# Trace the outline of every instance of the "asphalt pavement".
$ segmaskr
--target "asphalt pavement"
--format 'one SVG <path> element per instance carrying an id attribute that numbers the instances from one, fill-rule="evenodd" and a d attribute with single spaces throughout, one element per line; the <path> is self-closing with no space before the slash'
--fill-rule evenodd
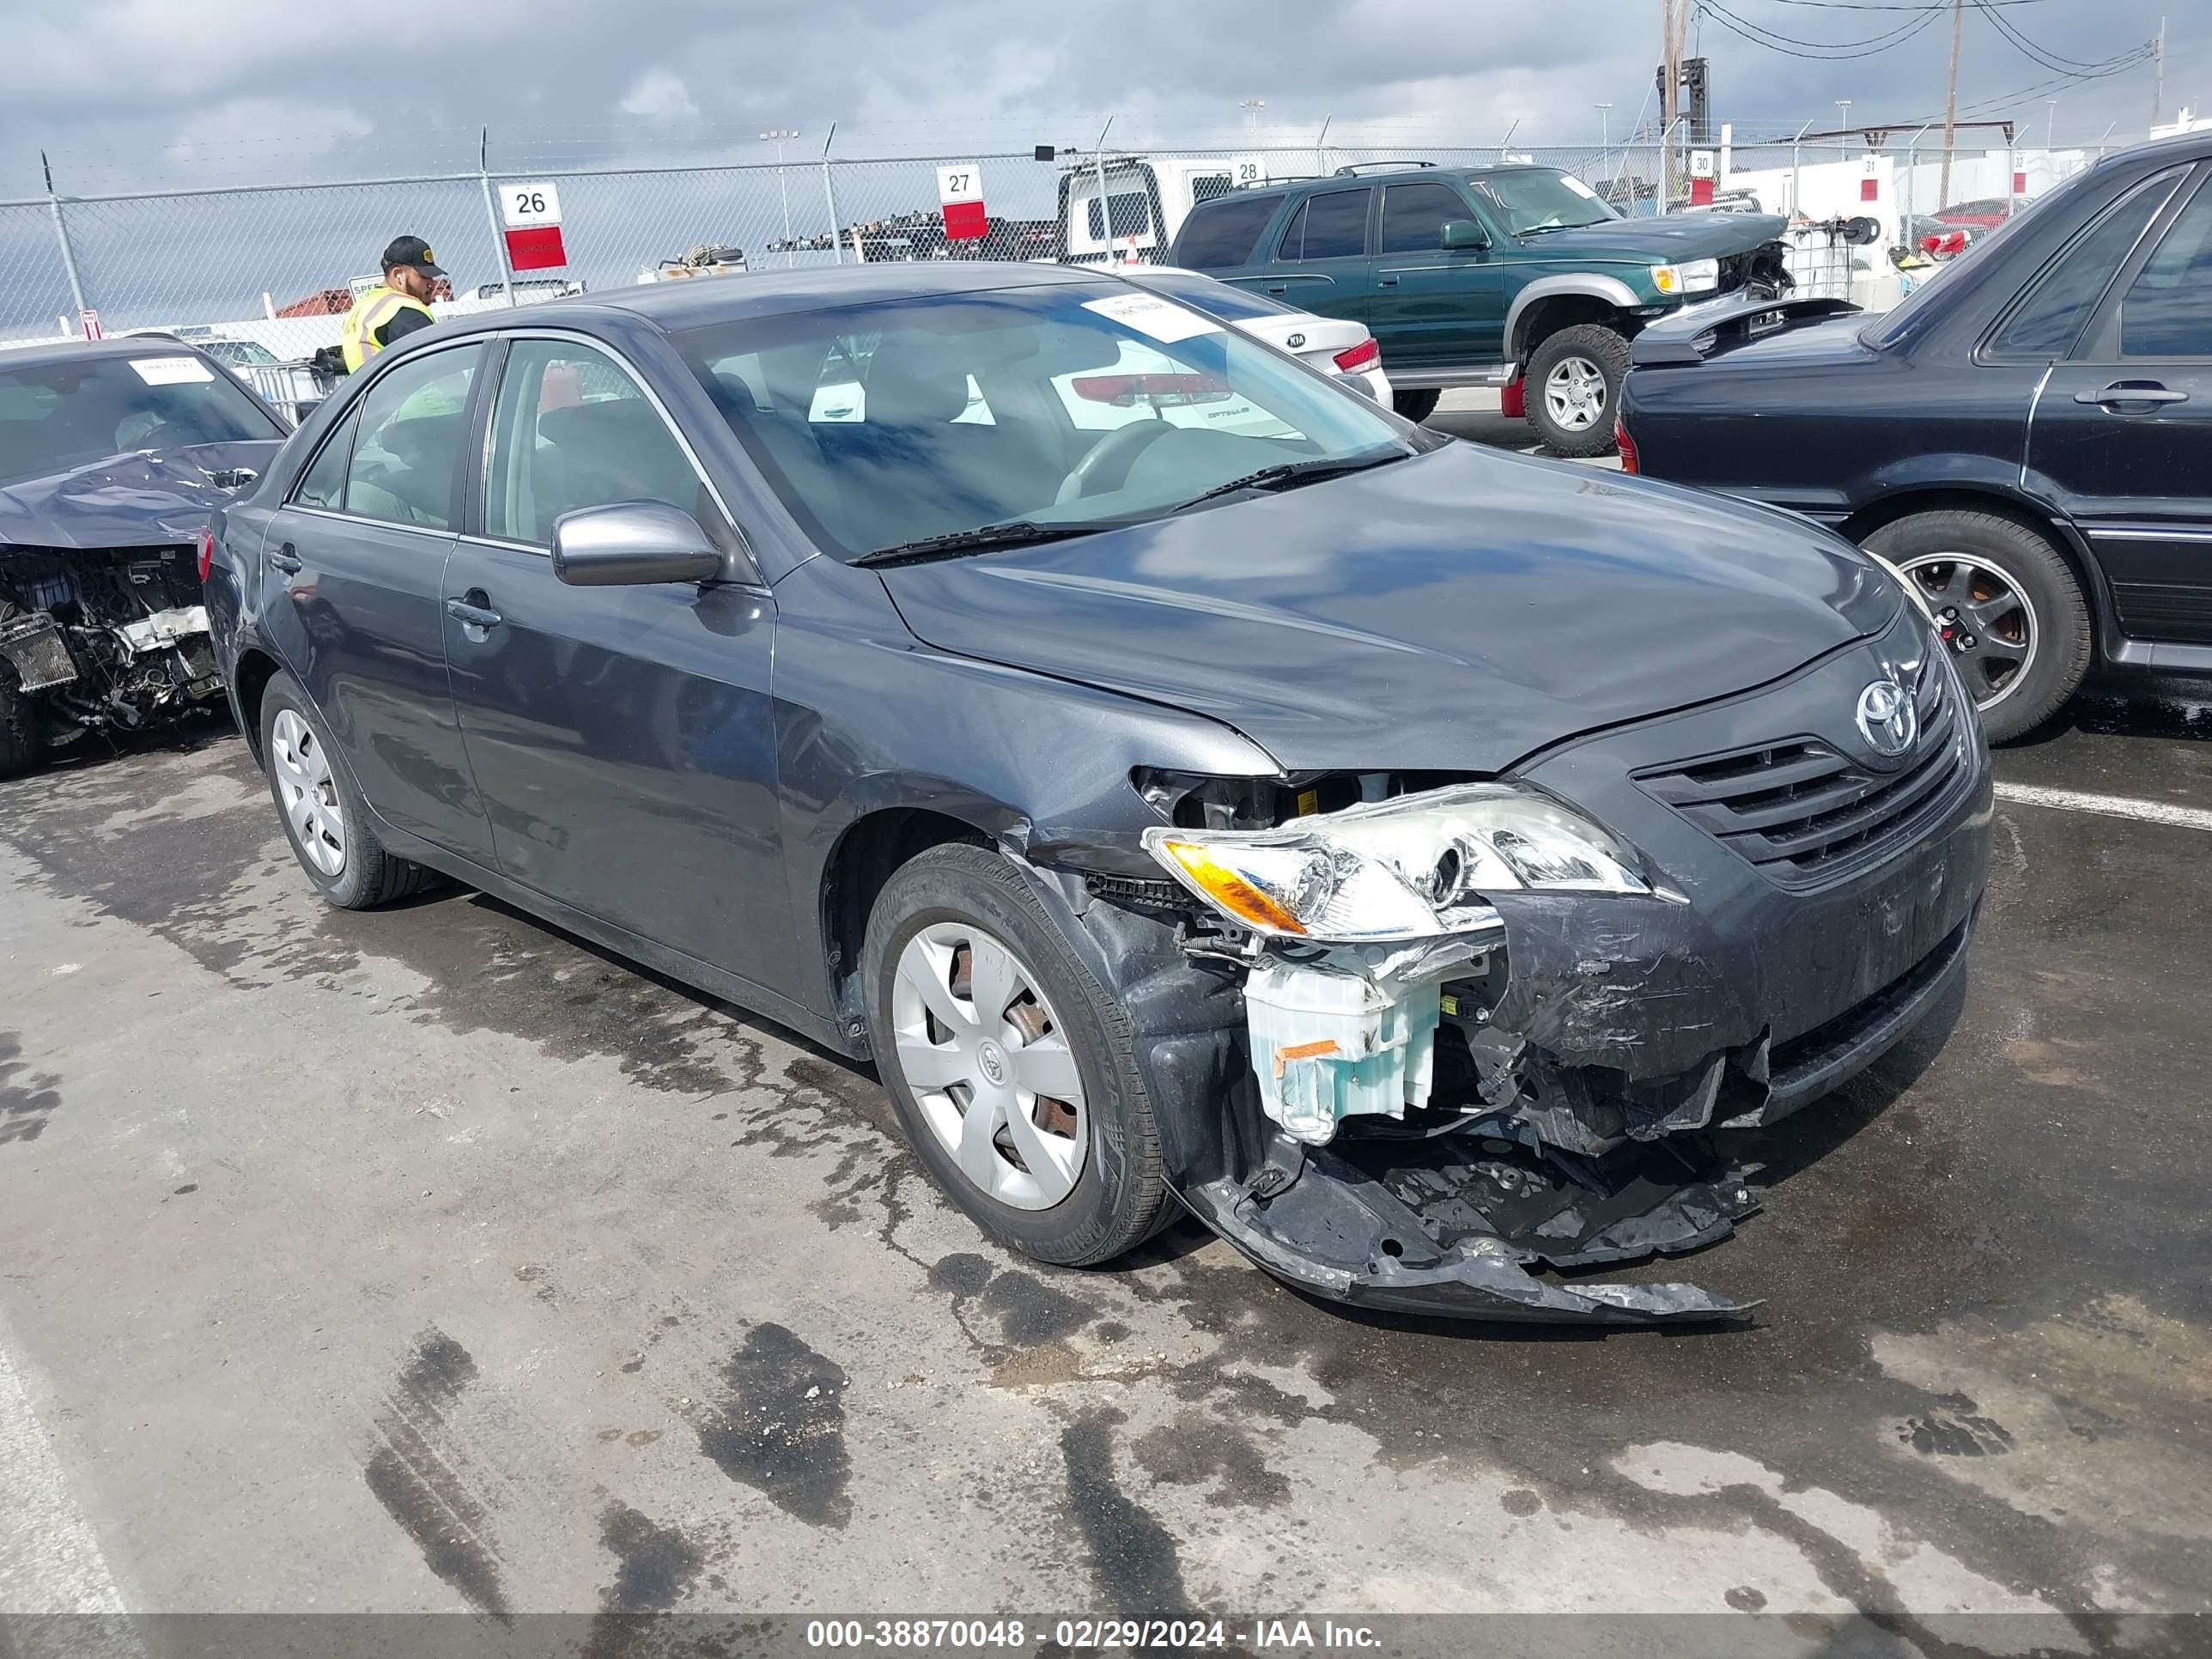
<path id="1" fill-rule="evenodd" d="M 2212 917 L 2212 711 L 2093 701 L 2041 738 L 2000 755 L 1996 868 L 1966 990 L 1869 1074 L 1762 1139 L 1764 1212 L 1702 1255 L 1613 1276 L 1690 1279 L 1764 1304 L 1749 1328 L 1608 1334 L 1358 1317 L 1283 1289 L 1188 1222 L 1111 1269 L 1058 1273 L 992 1248 L 932 1188 L 898 1137 L 875 1076 L 480 896 L 449 889 L 380 914 L 331 912 L 297 873 L 244 744 L 230 735 L 64 765 L 0 793 L 0 1611 L 473 1611 L 489 1619 L 669 1607 L 761 1612 L 1765 1611 L 1814 1653 L 1863 1611 L 1896 1651 L 2185 1650 L 2201 1628 L 2104 1623 L 2102 1613 L 2203 1611 L 2212 1577 L 2212 1225 L 2207 1219 L 2205 969 Z"/>

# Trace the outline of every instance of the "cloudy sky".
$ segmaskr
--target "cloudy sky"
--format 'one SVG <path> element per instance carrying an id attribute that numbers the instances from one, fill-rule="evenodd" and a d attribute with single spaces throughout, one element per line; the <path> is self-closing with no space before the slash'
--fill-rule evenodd
<path id="1" fill-rule="evenodd" d="M 125 188 L 138 183 L 222 184 L 473 164 L 477 126 L 492 129 L 495 166 L 709 150 L 757 159 L 762 127 L 798 127 L 811 154 L 836 119 L 840 154 L 925 154 L 1088 143 L 1111 112 L 1116 138 L 1237 141 L 1243 98 L 1265 99 L 1262 118 L 1285 143 L 1306 142 L 1325 116 L 1348 143 L 1401 137 L 1492 143 L 1517 118 L 1516 147 L 1594 141 L 1605 100 L 1615 137 L 1636 119 L 1656 61 L 1660 0 L 1095 0 L 1054 5 L 1027 0 L 470 0 L 376 8 L 276 0 L 25 0 L 9 27 L 9 94 L 0 105 L 0 193 L 35 193 L 38 151 L 51 151 L 64 191 Z M 1712 0 L 1693 40 L 1711 62 L 1717 115 L 1745 130 L 1785 131 L 1835 116 L 1832 99 L 1850 97 L 1853 120 L 1908 121 L 1941 110 L 1950 19 L 1902 0 Z M 2067 65 L 2105 62 L 2148 39 L 2168 13 L 2166 105 L 2212 102 L 2212 8 L 2197 0 L 1992 0 L 2037 57 L 1967 0 L 1961 104 L 2017 117 L 2039 137 L 2052 93 L 2061 138 L 2142 127 L 2150 114 L 2148 67 L 2044 89 Z M 1810 46 L 1745 39 L 1757 33 L 1841 46 L 1899 34 L 1890 49 L 1838 60 Z"/>

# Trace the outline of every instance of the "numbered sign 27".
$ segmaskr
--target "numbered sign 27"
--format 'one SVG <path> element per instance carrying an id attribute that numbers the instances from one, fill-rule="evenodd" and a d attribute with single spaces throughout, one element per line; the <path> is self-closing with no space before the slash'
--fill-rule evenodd
<path id="1" fill-rule="evenodd" d="M 518 271 L 558 268 L 567 264 L 558 191 L 553 182 L 508 182 L 498 186 L 508 262 L 512 270 Z"/>
<path id="2" fill-rule="evenodd" d="M 979 169 L 972 163 L 963 163 L 938 168 L 939 188 L 947 240 L 976 240 L 986 236 L 988 227 Z"/>

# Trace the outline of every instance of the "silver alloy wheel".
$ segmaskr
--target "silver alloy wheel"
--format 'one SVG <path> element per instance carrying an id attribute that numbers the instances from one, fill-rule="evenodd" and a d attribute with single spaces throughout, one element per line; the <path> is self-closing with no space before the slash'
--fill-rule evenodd
<path id="1" fill-rule="evenodd" d="M 1979 710 L 1995 706 L 2024 682 L 2039 648 L 2036 617 L 2021 583 L 2008 571 L 1982 555 L 1941 550 L 1904 560 L 1895 567 L 1916 586 L 1934 614 L 1967 690 Z"/>
<path id="2" fill-rule="evenodd" d="M 312 728 L 295 711 L 287 708 L 278 711 L 271 732 L 272 763 L 285 813 L 302 854 L 325 877 L 336 878 L 344 871 L 346 857 L 345 831 L 329 758 Z"/>
<path id="3" fill-rule="evenodd" d="M 1606 407 L 1606 389 L 1603 371 L 1591 359 L 1577 356 L 1563 357 L 1547 374 L 1543 391 L 1548 413 L 1554 423 L 1564 430 L 1578 432 L 1589 429 L 1601 419 Z"/>
<path id="4" fill-rule="evenodd" d="M 896 1063 L 932 1132 L 976 1188 L 1012 1208 L 1047 1210 L 1069 1195 L 1084 1168 L 1089 1138 L 1083 1084 L 1064 1029 L 1030 969 L 1006 945 L 974 923 L 941 921 L 925 927 L 904 946 L 896 967 L 890 1001 Z"/>

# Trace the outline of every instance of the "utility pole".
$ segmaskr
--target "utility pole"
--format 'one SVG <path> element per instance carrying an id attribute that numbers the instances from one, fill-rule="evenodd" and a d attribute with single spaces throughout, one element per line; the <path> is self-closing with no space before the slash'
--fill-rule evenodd
<path id="1" fill-rule="evenodd" d="M 2161 15 L 2154 50 L 2154 97 L 2151 121 L 2153 128 L 2159 125 L 2162 113 L 2162 93 L 2166 17 Z"/>
<path id="2" fill-rule="evenodd" d="M 1949 185 L 1955 118 L 1964 0 L 1954 0 L 1954 24 L 1943 137 L 1943 155 L 1940 171 L 1937 209 L 1949 205 Z"/>

